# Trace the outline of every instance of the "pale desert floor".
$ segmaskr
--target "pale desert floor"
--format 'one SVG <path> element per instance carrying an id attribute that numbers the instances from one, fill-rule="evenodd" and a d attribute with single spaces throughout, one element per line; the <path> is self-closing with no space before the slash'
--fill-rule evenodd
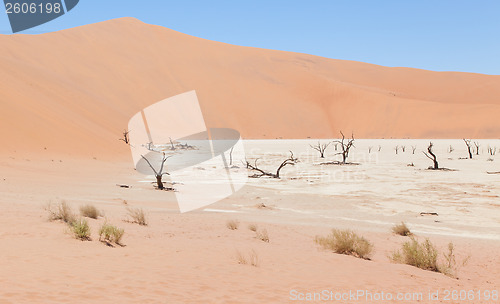
<path id="1" fill-rule="evenodd" d="M 500 140 L 481 140 L 480 155 L 471 160 L 458 158 L 467 156 L 462 140 L 433 140 L 440 165 L 457 171 L 437 171 L 425 170 L 431 163 L 422 153 L 429 140 L 392 140 L 356 140 L 350 159 L 360 165 L 319 165 L 325 161 L 338 160 L 333 145 L 329 147 L 323 161 L 308 145 L 318 140 L 245 140 L 246 157 L 250 160 L 260 157 L 261 168 L 274 170 L 290 149 L 301 160 L 296 166 L 283 168 L 281 179 L 251 179 L 236 194 L 200 210 L 180 215 L 173 193 L 153 190 L 152 178 L 134 172 L 132 162 L 122 158 L 115 161 L 58 156 L 51 151 L 30 154 L 14 153 L 0 157 L 0 303 L 292 303 L 290 292 L 319 292 L 326 290 L 341 292 L 364 290 L 373 293 L 423 293 L 422 303 L 427 303 L 429 291 L 440 291 L 438 303 L 496 303 L 477 298 L 479 292 L 500 290 L 500 175 L 485 172 L 500 171 L 500 155 L 488 156 L 487 146 L 500 148 Z M 391 263 L 387 256 L 409 238 L 393 235 L 390 230 L 393 225 L 404 220 L 419 239 L 428 237 L 444 252 L 450 240 L 455 244 L 458 262 L 469 259 L 457 272 L 458 279 L 404 265 Z M 84 242 L 74 239 L 64 223 L 49 221 L 45 206 L 50 202 L 57 203 L 64 199 L 76 212 L 81 205 L 91 203 L 104 212 L 108 222 L 125 229 L 124 247 L 111 248 L 98 241 L 97 231 L 105 219 L 90 220 L 93 241 Z M 374 243 L 375 253 L 370 261 L 324 251 L 314 243 L 314 236 L 328 234 L 332 228 L 351 228 Z M 144 208 L 150 224 L 145 227 L 127 222 L 127 207 Z M 474 290 L 475 298 L 469 301 L 445 300 L 446 291 Z M 258 267 L 238 264 L 237 252 L 247 256 L 254 252 L 258 257 Z M 270 243 L 261 242 L 248 227 L 250 223 L 268 231 Z M 239 220 L 239 230 L 229 230 L 226 226 L 227 220 Z M 395 154 L 395 145 L 406 146 L 406 151 Z M 421 216 L 419 212 L 436 212 L 439 216 Z M 366 299 L 343 301 L 345 303 L 365 303 Z M 128 184 L 131 188 L 120 188 L 115 184 Z M 456 150 L 451 153 L 446 152 L 450 145 Z M 262 203 L 270 208 L 255 208 Z M 413 155 L 411 145 L 418 147 Z"/>

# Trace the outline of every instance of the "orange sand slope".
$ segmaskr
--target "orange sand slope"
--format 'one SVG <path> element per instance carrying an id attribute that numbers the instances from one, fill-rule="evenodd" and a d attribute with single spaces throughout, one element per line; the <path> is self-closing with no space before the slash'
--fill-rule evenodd
<path id="1" fill-rule="evenodd" d="M 391 68 L 357 62 L 329 59 L 310 55 L 237 46 L 197 38 L 158 26 L 149 25 L 132 18 L 124 18 L 53 33 L 38 35 L 0 35 L 0 134 L 3 151 L 43 151 L 45 147 L 63 152 L 98 155 L 123 154 L 127 149 L 120 149 L 118 138 L 132 115 L 142 108 L 170 96 L 196 89 L 208 127 L 229 127 L 239 130 L 245 138 L 321 138 L 337 136 L 338 130 L 353 131 L 358 138 L 404 137 L 425 138 L 498 138 L 500 126 L 497 122 L 500 114 L 500 76 L 450 72 L 435 72 L 406 68 Z"/>

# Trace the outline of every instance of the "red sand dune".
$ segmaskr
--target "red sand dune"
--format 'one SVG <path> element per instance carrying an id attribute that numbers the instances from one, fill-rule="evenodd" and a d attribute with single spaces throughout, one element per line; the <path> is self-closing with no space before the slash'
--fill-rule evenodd
<path id="1" fill-rule="evenodd" d="M 340 129 L 349 133 L 353 131 L 358 138 L 406 137 L 419 138 L 498 138 L 500 133 L 500 76 L 452 72 L 436 72 L 407 68 L 392 68 L 357 62 L 330 59 L 304 54 L 237 46 L 197 38 L 162 27 L 145 24 L 133 18 L 124 18 L 41 35 L 0 35 L 0 95 L 1 117 L 0 123 L 1 151 L 43 151 L 46 146 L 50 151 L 90 155 L 122 155 L 127 151 L 117 139 L 132 115 L 144 107 L 167 97 L 196 89 L 208 127 L 229 127 L 239 130 L 245 138 L 336 138 Z"/>

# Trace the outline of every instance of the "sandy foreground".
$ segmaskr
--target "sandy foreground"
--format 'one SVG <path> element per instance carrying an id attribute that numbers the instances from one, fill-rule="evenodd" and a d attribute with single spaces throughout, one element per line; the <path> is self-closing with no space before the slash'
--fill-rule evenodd
<path id="1" fill-rule="evenodd" d="M 358 140 L 350 160 L 361 164 L 354 166 L 319 165 L 323 161 L 309 147 L 315 140 L 244 141 L 248 160 L 261 157 L 261 167 L 273 170 L 290 149 L 302 161 L 295 166 L 284 168 L 282 179 L 252 179 L 236 194 L 200 210 L 180 215 L 173 193 L 153 190 L 152 176 L 144 176 L 134 171 L 132 162 L 120 159 L 113 161 L 99 159 L 58 156 L 50 151 L 34 154 L 11 153 L 0 158 L 0 303 L 289 303 L 308 293 L 332 292 L 326 302 L 361 303 L 415 302 L 460 303 L 495 303 L 494 296 L 487 300 L 486 295 L 500 291 L 500 200 L 499 175 L 490 175 L 486 171 L 500 171 L 499 160 L 487 154 L 487 145 L 500 147 L 500 140 L 481 140 L 481 154 L 472 160 L 458 159 L 467 155 L 461 140 L 435 140 L 435 149 L 442 166 L 458 171 L 426 171 L 431 162 L 421 153 L 429 141 L 423 140 Z M 455 245 L 457 262 L 469 261 L 459 267 L 456 279 L 444 275 L 390 262 L 388 256 L 409 238 L 391 234 L 390 227 L 404 220 L 421 240 L 428 236 L 443 253 L 451 240 Z M 91 203 L 103 211 L 108 222 L 125 229 L 124 247 L 111 248 L 98 241 L 98 228 L 106 219 L 90 220 L 93 241 L 77 241 L 64 223 L 48 221 L 48 213 L 44 209 L 49 202 L 57 204 L 63 199 L 77 212 L 81 205 Z M 370 261 L 321 250 L 314 242 L 315 235 L 327 235 L 332 228 L 351 228 L 374 243 L 375 252 Z M 127 208 L 144 208 L 150 225 L 144 227 L 127 221 Z M 259 230 L 266 229 L 270 239 L 269 244 L 260 240 L 247 227 L 255 223 Z M 239 264 L 238 254 L 248 259 L 252 254 L 257 256 L 258 266 Z M 472 297 L 462 301 L 453 297 L 453 292 L 472 291 Z M 229 230 L 225 225 L 228 220 L 239 220 L 239 230 Z M 337 160 L 333 146 L 328 149 L 326 161 Z M 406 151 L 395 154 L 395 145 L 406 146 Z M 439 216 L 421 216 L 419 212 L 437 212 Z M 431 301 L 428 294 L 437 295 L 439 299 Z M 456 149 L 451 153 L 446 152 L 451 144 Z M 126 184 L 132 188 L 121 188 L 116 184 Z M 397 294 L 407 300 L 396 301 Z M 262 203 L 269 208 L 256 208 Z"/>

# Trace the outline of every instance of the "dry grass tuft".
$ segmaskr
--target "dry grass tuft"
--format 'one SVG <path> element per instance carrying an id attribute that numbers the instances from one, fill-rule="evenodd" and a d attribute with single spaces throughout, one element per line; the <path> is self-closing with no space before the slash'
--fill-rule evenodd
<path id="1" fill-rule="evenodd" d="M 401 251 L 394 252 L 391 259 L 396 262 L 410 265 L 421 269 L 439 272 L 439 269 L 437 260 L 438 256 L 438 252 L 434 245 L 427 238 L 424 242 L 420 243 L 414 238 L 412 237 L 410 241 L 406 242 L 402 245 Z"/>
<path id="2" fill-rule="evenodd" d="M 73 212 L 70 207 L 69 207 L 65 201 L 62 201 L 54 210 L 50 203 L 47 207 L 47 209 L 49 213 L 49 220 L 53 221 L 58 220 L 60 220 L 66 223 L 71 224 L 76 221 L 76 218 Z"/>
<path id="3" fill-rule="evenodd" d="M 249 224 L 248 228 L 250 228 L 248 229 L 254 232 L 256 232 L 258 227 L 257 226 L 256 224 Z"/>
<path id="4" fill-rule="evenodd" d="M 403 236 L 411 236 L 412 234 L 410 230 L 403 221 L 401 224 L 398 224 L 392 227 L 392 230 L 395 234 Z"/>
<path id="5" fill-rule="evenodd" d="M 100 213 L 95 206 L 94 206 L 90 204 L 86 204 L 88 205 L 81 206 L 80 209 L 80 213 L 82 216 L 94 219 L 96 219 L 99 217 Z"/>
<path id="6" fill-rule="evenodd" d="M 104 223 L 101 227 L 99 233 L 99 240 L 106 243 L 110 245 L 113 243 L 122 246 L 121 241 L 122 236 L 123 238 L 124 230 L 119 228 L 115 226 Z"/>
<path id="7" fill-rule="evenodd" d="M 252 266 L 256 267 L 260 266 L 260 261 L 258 255 L 255 251 L 256 250 L 253 250 L 249 253 L 248 258 L 243 254 L 239 251 L 236 252 L 236 258 L 239 264 L 243 264 L 244 265 L 248 264 Z"/>
<path id="8" fill-rule="evenodd" d="M 256 237 L 262 241 L 270 243 L 269 242 L 269 237 L 266 229 L 263 229 L 263 230 L 256 232 Z"/>
<path id="9" fill-rule="evenodd" d="M 128 208 L 128 217 L 129 215 L 132 219 L 132 222 L 143 226 L 147 226 L 148 225 L 145 213 L 144 213 L 143 209 L 132 209 Z"/>
<path id="10" fill-rule="evenodd" d="M 226 227 L 231 230 L 235 230 L 238 229 L 239 225 L 239 222 L 235 220 L 228 220 L 226 223 Z"/>
<path id="11" fill-rule="evenodd" d="M 369 241 L 364 238 L 359 236 L 351 230 L 343 230 L 333 229 L 331 234 L 325 237 L 321 237 L 317 236 L 314 241 L 325 249 L 331 250 L 336 253 L 341 254 L 351 255 L 360 258 L 370 260 L 369 255 L 370 256 L 373 250 L 373 245 Z"/>
<path id="12" fill-rule="evenodd" d="M 89 225 L 85 219 L 80 219 L 76 221 L 75 221 L 71 224 L 71 228 L 75 238 L 85 241 L 85 240 L 89 241 L 91 240 L 90 235 L 91 234 Z"/>

